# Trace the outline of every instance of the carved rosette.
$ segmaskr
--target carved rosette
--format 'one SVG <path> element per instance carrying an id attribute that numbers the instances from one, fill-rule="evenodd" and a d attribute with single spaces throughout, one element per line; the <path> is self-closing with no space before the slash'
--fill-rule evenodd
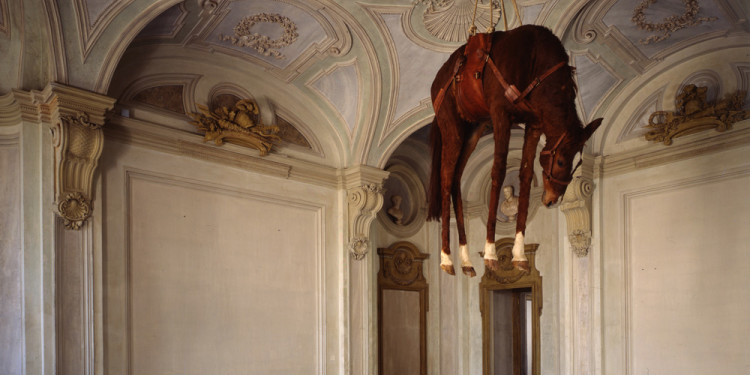
<path id="1" fill-rule="evenodd" d="M 105 113 L 113 107 L 114 99 L 89 92 L 56 84 L 45 89 L 46 101 L 43 110 L 51 115 L 54 155 L 56 212 L 63 218 L 66 228 L 76 230 L 80 229 L 93 212 L 93 178 L 104 143 L 102 127 L 105 120 Z"/>
<path id="2" fill-rule="evenodd" d="M 369 251 L 369 234 L 371 224 L 383 205 L 383 180 L 388 176 L 388 172 L 375 168 L 364 166 L 356 166 L 343 171 L 342 176 L 344 185 L 347 191 L 348 219 L 348 249 L 352 257 L 356 260 L 363 260 Z"/>
<path id="3" fill-rule="evenodd" d="M 572 180 L 569 185 L 563 198 L 560 208 L 566 218 L 568 236 L 570 244 L 575 254 L 580 257 L 587 256 L 591 242 L 591 199 L 594 187 L 589 173 L 582 173 Z M 591 169 L 591 158 L 584 155 L 582 171 Z"/>

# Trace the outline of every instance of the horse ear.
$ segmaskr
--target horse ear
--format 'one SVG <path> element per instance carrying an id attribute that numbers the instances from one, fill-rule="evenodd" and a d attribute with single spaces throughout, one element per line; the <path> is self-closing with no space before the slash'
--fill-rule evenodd
<path id="1" fill-rule="evenodd" d="M 594 120 L 590 123 L 584 128 L 584 136 L 582 140 L 583 144 L 584 143 L 589 139 L 596 129 L 600 126 L 603 119 L 599 118 Z"/>

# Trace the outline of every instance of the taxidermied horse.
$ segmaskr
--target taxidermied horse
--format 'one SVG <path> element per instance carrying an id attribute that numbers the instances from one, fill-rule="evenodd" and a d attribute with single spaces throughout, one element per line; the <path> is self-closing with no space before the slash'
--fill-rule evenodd
<path id="1" fill-rule="evenodd" d="M 528 271 L 528 261 L 524 254 L 524 237 L 536 149 L 541 135 L 546 135 L 546 144 L 540 155 L 544 189 L 541 202 L 548 207 L 554 204 L 564 193 L 574 173 L 573 163 L 576 153 L 581 152 L 587 140 L 601 123 L 601 117 L 584 128 L 576 112 L 575 100 L 577 87 L 573 79 L 574 69 L 568 65 L 569 58 L 560 40 L 546 27 L 527 25 L 508 31 L 472 35 L 467 43 L 456 50 L 438 72 L 431 88 L 435 117 L 431 132 L 433 154 L 430 186 L 428 220 L 438 219 L 442 221 L 441 268 L 450 274 L 455 273 L 450 255 L 449 228 L 451 197 L 453 201 L 458 232 L 462 271 L 471 277 L 476 274 L 469 258 L 464 224 L 463 207 L 460 185 L 461 176 L 468 160 L 484 130 L 483 122 L 491 119 L 495 145 L 491 176 L 492 180 L 484 257 L 485 266 L 497 271 L 498 263 L 495 248 L 495 228 L 500 189 L 505 177 L 507 157 L 512 124 L 525 123 L 525 130 L 521 164 L 519 173 L 520 185 L 515 241 L 513 249 L 513 263 L 516 268 Z"/>

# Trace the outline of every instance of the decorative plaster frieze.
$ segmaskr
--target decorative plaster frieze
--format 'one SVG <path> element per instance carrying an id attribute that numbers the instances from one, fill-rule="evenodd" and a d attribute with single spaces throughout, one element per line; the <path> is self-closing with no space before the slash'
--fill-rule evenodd
<path id="1" fill-rule="evenodd" d="M 593 182 L 593 171 L 594 157 L 588 154 L 582 154 L 583 159 L 581 167 L 577 172 L 575 177 L 568 186 L 560 206 L 560 209 L 566 217 L 568 237 L 572 248 L 577 256 L 582 257 L 588 255 L 591 242 L 591 224 L 592 196 L 594 187 Z"/>
<path id="2" fill-rule="evenodd" d="M 229 36 L 221 34 L 219 37 L 221 41 L 229 41 L 234 45 L 240 47 L 249 47 L 254 49 L 259 53 L 265 56 L 271 56 L 277 59 L 283 59 L 287 58 L 278 50 L 294 43 L 299 36 L 296 24 L 289 18 L 278 14 L 261 13 L 242 18 L 240 22 L 233 29 L 235 35 Z M 282 27 L 283 31 L 281 36 L 276 39 L 272 39 L 268 36 L 253 32 L 252 27 L 259 23 L 275 23 Z"/>
<path id="3" fill-rule="evenodd" d="M 414 7 L 427 3 L 423 17 L 424 26 L 430 34 L 439 39 L 450 42 L 463 42 L 467 40 L 473 26 L 478 32 L 487 32 L 494 31 L 494 26 L 501 18 L 501 5 L 499 1 L 477 3 L 475 0 L 416 0 Z"/>
<path id="4" fill-rule="evenodd" d="M 49 114 L 52 126 L 54 154 L 55 186 L 54 190 L 57 212 L 64 220 L 65 226 L 69 229 L 80 229 L 92 212 L 93 194 L 93 175 L 103 148 L 103 135 L 101 127 L 104 125 L 106 112 L 113 108 L 115 100 L 101 95 L 78 89 L 57 84 L 52 84 L 44 91 L 46 99 L 41 107 L 42 111 Z"/>
<path id="5" fill-rule="evenodd" d="M 362 165 L 345 169 L 341 175 L 343 184 L 347 192 L 348 214 L 348 243 L 347 247 L 352 257 L 356 260 L 363 260 L 369 251 L 369 236 L 371 224 L 383 205 L 383 181 L 388 177 L 388 172 L 375 168 Z"/>
<path id="6" fill-rule="evenodd" d="M 674 15 L 664 18 L 661 23 L 655 23 L 647 21 L 645 13 L 647 8 L 654 4 L 658 0 L 643 0 L 636 6 L 631 20 L 642 30 L 651 32 L 655 31 L 662 32 L 662 35 L 652 35 L 639 41 L 643 45 L 661 41 L 670 37 L 672 33 L 684 28 L 699 25 L 705 22 L 710 22 L 715 21 L 718 17 L 696 17 L 700 9 L 698 0 L 682 0 L 685 6 L 685 12 L 681 15 Z"/>

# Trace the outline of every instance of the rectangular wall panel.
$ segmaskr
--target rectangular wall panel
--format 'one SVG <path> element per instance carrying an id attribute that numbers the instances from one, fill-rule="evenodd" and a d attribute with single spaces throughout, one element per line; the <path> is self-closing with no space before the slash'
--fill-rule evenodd
<path id="1" fill-rule="evenodd" d="M 321 313 L 322 287 L 320 282 L 322 221 L 321 208 L 282 199 L 217 187 L 207 184 L 128 172 L 128 191 L 129 310 L 130 374 L 312 374 L 321 368 L 320 358 L 324 332 Z"/>
<path id="2" fill-rule="evenodd" d="M 23 278 L 23 264 L 21 198 L 20 149 L 18 143 L 18 137 L 6 138 L 0 137 L 0 184 L 0 373 L 12 375 L 23 374 L 24 350 L 24 327 L 22 282 Z"/>
<path id="3" fill-rule="evenodd" d="M 747 354 L 750 346 L 750 295 L 747 288 L 750 283 L 750 230 L 750 199 L 744 197 L 750 182 L 747 172 L 718 179 L 699 179 L 675 184 L 629 196 L 625 199 L 626 231 L 626 270 L 628 294 L 631 374 L 745 374 L 750 368 L 750 358 Z"/>

